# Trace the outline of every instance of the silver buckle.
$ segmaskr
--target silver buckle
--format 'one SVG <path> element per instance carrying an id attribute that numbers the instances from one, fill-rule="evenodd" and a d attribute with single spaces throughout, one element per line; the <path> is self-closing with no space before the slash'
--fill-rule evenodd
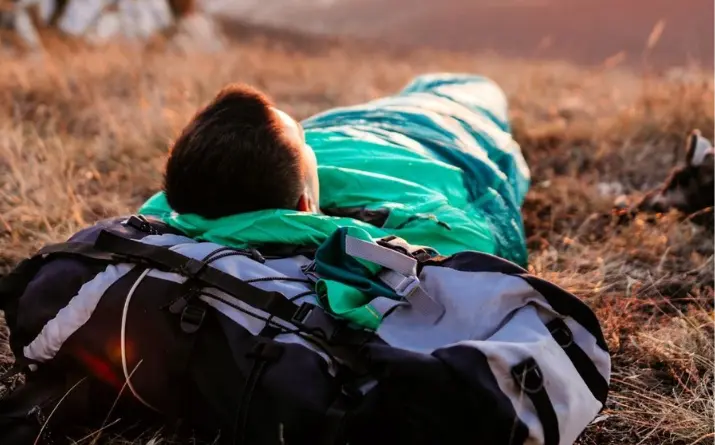
<path id="1" fill-rule="evenodd" d="M 421 285 L 419 278 L 415 276 L 406 276 L 395 286 L 394 290 L 398 296 L 403 298 L 407 298 Z"/>

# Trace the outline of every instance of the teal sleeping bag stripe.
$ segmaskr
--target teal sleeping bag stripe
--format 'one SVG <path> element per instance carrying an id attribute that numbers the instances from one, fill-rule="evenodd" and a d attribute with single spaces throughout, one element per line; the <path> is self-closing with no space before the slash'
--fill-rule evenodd
<path id="1" fill-rule="evenodd" d="M 372 209 L 388 207 L 392 211 L 383 229 L 415 244 L 430 245 L 445 255 L 462 250 L 475 250 L 495 254 L 524 266 L 527 258 L 521 208 L 530 180 L 529 171 L 518 145 L 511 137 L 505 95 L 495 83 L 481 76 L 453 74 L 435 74 L 418 77 L 398 94 L 360 105 L 329 110 L 303 122 L 308 143 L 314 150 L 318 159 L 321 185 L 321 207 L 367 206 Z"/>

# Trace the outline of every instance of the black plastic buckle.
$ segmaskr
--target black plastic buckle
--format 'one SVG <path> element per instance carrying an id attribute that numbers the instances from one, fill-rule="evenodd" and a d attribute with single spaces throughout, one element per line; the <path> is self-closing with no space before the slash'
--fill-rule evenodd
<path id="1" fill-rule="evenodd" d="M 314 334 L 318 334 L 326 340 L 330 340 L 334 335 L 337 330 L 338 320 L 329 315 L 321 308 L 315 305 L 308 303 L 303 303 L 296 311 L 289 321 L 297 326 L 301 327 Z"/>
<path id="2" fill-rule="evenodd" d="M 405 255 L 410 255 L 409 251 L 398 243 L 394 241 L 398 238 L 394 235 L 389 235 L 387 236 L 376 240 L 376 244 L 396 251 Z"/>
<path id="3" fill-rule="evenodd" d="M 190 258 L 180 267 L 178 272 L 183 275 L 192 278 L 196 278 L 203 270 L 207 266 L 206 262 Z"/>
<path id="4" fill-rule="evenodd" d="M 152 235 L 157 235 L 162 234 L 154 226 L 142 217 L 132 216 L 126 221 L 126 225 L 130 226 L 142 232 Z"/>
<path id="5" fill-rule="evenodd" d="M 532 357 L 511 368 L 511 373 L 517 384 L 526 394 L 534 394 L 538 393 L 544 389 L 543 378 L 542 372 L 538 364 Z"/>
<path id="6" fill-rule="evenodd" d="M 184 308 L 181 314 L 180 321 L 180 326 L 183 332 L 190 334 L 196 333 L 202 324 L 206 314 L 206 310 L 204 307 L 194 304 L 187 304 Z"/>
<path id="7" fill-rule="evenodd" d="M 312 308 L 317 306 L 307 303 L 303 303 L 296 311 L 292 317 L 290 321 L 295 322 L 299 324 L 303 324 L 303 323 L 308 316 L 312 310 Z"/>
<path id="8" fill-rule="evenodd" d="M 573 345 L 574 341 L 573 334 L 566 324 L 562 319 L 556 319 L 546 324 L 552 336 L 559 346 L 565 349 Z"/>

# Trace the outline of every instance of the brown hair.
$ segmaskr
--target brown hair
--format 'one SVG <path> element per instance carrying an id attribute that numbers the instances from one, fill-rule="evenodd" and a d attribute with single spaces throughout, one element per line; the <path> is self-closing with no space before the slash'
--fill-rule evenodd
<path id="1" fill-rule="evenodd" d="M 190 213 L 213 219 L 234 214 L 274 208 L 295 209 L 304 187 L 300 150 L 284 135 L 281 123 L 272 111 L 270 101 L 265 95 L 250 87 L 234 83 L 221 90 L 213 100 L 196 114 L 173 144 L 167 164 L 164 179 L 164 190 L 170 206 L 178 213 Z"/>

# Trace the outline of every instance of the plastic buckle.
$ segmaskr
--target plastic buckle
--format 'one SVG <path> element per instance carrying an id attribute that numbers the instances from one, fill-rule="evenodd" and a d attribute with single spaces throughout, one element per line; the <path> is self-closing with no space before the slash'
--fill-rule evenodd
<path id="1" fill-rule="evenodd" d="M 159 231 L 154 228 L 149 222 L 144 219 L 136 216 L 132 216 L 126 221 L 126 225 L 130 226 L 142 232 L 152 235 L 158 235 Z"/>
<path id="2" fill-rule="evenodd" d="M 437 255 L 436 251 L 429 249 L 429 250 L 425 248 L 421 248 L 417 250 L 412 252 L 411 254 L 419 263 L 423 263 L 430 260 L 433 256 Z"/>
<path id="3" fill-rule="evenodd" d="M 396 251 L 405 255 L 410 256 L 410 252 L 402 245 L 401 245 L 399 241 L 395 241 L 399 238 L 393 235 L 389 235 L 389 236 L 376 240 L 376 244 Z"/>
<path id="4" fill-rule="evenodd" d="M 397 295 L 403 298 L 408 299 L 411 294 L 417 289 L 418 289 L 421 283 L 418 277 L 414 276 L 405 276 L 393 289 Z"/>
<path id="5" fill-rule="evenodd" d="M 177 298 L 177 299 L 170 303 L 169 308 L 169 312 L 172 314 L 177 315 L 183 312 L 183 311 L 188 304 L 191 298 L 191 294 L 186 294 L 188 295 L 183 295 Z"/>
<path id="6" fill-rule="evenodd" d="M 305 265 L 301 266 L 301 270 L 306 277 L 314 283 L 316 283 L 320 280 L 320 276 L 315 272 L 317 266 L 314 260 L 309 263 Z"/>
<path id="7" fill-rule="evenodd" d="M 552 322 L 554 327 L 550 327 L 550 332 L 555 341 L 558 343 L 561 348 L 565 349 L 573 345 L 574 341 L 573 334 L 563 320 L 559 319 Z"/>
<path id="8" fill-rule="evenodd" d="M 190 258 L 185 264 L 180 267 L 179 272 L 183 275 L 193 278 L 197 276 L 207 265 L 207 263 L 196 259 Z"/>
<path id="9" fill-rule="evenodd" d="M 200 306 L 193 304 L 188 304 L 183 310 L 180 319 L 180 324 L 182 331 L 188 334 L 192 334 L 198 331 L 198 330 L 202 324 L 206 314 L 206 309 Z"/>
<path id="10" fill-rule="evenodd" d="M 532 357 L 512 368 L 511 373 L 517 384 L 526 394 L 534 394 L 538 393 L 544 389 L 543 378 L 541 370 L 536 361 Z"/>
<path id="11" fill-rule="evenodd" d="M 321 308 L 315 305 L 308 303 L 302 303 L 291 318 L 290 322 L 295 325 L 304 328 L 312 333 L 320 332 L 325 340 L 331 339 L 337 330 L 337 321 L 329 315 Z"/>

